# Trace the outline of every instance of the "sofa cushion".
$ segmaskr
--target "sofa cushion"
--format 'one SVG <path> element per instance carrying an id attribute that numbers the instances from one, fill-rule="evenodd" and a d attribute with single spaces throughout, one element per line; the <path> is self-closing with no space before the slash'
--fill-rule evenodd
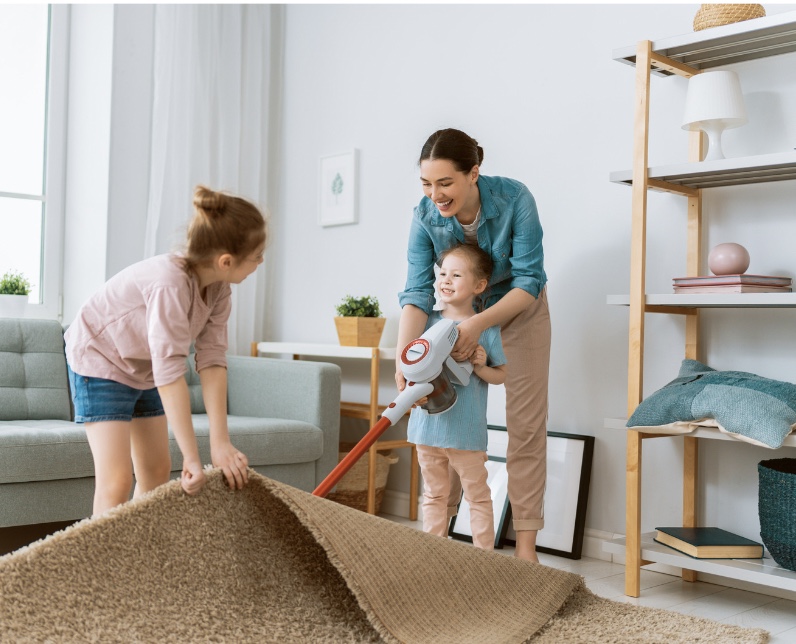
<path id="1" fill-rule="evenodd" d="M 94 476 L 93 460 L 83 427 L 72 422 L 60 420 L 29 420 L 25 421 L 8 421 L 0 422 L 0 483 L 9 483 L 48 480 L 68 479 Z"/>
<path id="2" fill-rule="evenodd" d="M 55 419 L 67 421 L 71 419 L 71 405 L 64 352 L 63 328 L 56 320 L 34 320 L 0 319 L 0 420 L 26 420 Z"/>
<path id="3" fill-rule="evenodd" d="M 7 483 L 94 477 L 93 460 L 83 426 L 68 421 L 50 420 L 0 421 L 0 484 Z M 323 433 L 319 428 L 304 422 L 281 419 L 270 419 L 230 416 L 228 420 L 232 443 L 246 455 L 251 467 L 314 462 L 323 454 Z M 203 463 L 210 463 L 209 424 L 207 415 L 193 415 L 193 422 Z M 170 431 L 170 450 L 173 469 L 180 470 L 183 458 L 176 441 Z"/>
<path id="4" fill-rule="evenodd" d="M 250 466 L 256 466 L 313 462 L 323 455 L 323 433 L 321 429 L 308 423 L 288 419 L 228 416 L 231 440 L 234 446 L 246 455 Z M 202 460 L 206 463 L 210 463 L 209 434 L 209 422 L 206 414 L 193 415 L 193 422 Z M 182 463 L 182 457 L 175 439 L 170 434 L 170 443 L 173 468 Z"/>

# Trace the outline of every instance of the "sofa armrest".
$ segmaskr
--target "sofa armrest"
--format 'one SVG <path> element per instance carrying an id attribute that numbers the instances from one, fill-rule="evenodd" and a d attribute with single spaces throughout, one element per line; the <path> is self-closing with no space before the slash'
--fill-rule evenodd
<path id="1" fill-rule="evenodd" d="M 339 366 L 329 363 L 235 356 L 228 356 L 228 411 L 230 415 L 289 419 L 303 421 L 319 427 L 323 432 L 324 452 L 316 464 L 316 487 L 338 463 L 340 411 L 341 371 Z"/>

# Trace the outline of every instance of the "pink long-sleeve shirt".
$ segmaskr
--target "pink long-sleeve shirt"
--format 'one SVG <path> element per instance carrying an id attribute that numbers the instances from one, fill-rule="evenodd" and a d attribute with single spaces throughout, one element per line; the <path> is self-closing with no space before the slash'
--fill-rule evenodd
<path id="1" fill-rule="evenodd" d="M 127 267 L 113 277 L 84 304 L 65 335 L 67 361 L 76 374 L 113 380 L 137 389 L 147 389 L 172 383 L 186 372 L 191 342 L 195 343 L 197 371 L 209 366 L 226 366 L 227 324 L 231 308 L 231 287 L 226 281 L 209 284 L 203 299 L 197 277 L 185 269 L 180 258 L 174 255 L 159 255 Z"/>

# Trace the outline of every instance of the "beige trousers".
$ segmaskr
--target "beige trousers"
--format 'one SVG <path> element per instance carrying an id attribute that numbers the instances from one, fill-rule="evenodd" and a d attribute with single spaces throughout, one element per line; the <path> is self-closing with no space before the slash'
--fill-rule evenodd
<path id="1" fill-rule="evenodd" d="M 507 374 L 505 382 L 506 398 L 508 496 L 511 504 L 514 531 L 541 530 L 544 526 L 544 496 L 546 481 L 546 450 L 548 403 L 548 383 L 551 337 L 551 328 L 546 287 L 533 303 L 501 328 L 502 343 L 507 359 Z M 448 513 L 452 516 L 456 514 L 456 507 L 461 497 L 461 487 L 452 471 Z"/>
<path id="2" fill-rule="evenodd" d="M 452 479 L 460 482 L 457 486 L 464 489 L 464 497 L 468 502 L 470 510 L 470 525 L 474 546 L 491 551 L 494 547 L 495 534 L 491 491 L 487 483 L 488 473 L 485 465 L 487 454 L 481 451 L 464 450 L 417 445 L 418 460 L 423 478 L 423 531 L 439 536 L 447 537 L 450 517 L 457 513 L 455 505 L 452 514 L 448 508 Z M 449 468 L 459 475 L 451 477 Z"/>

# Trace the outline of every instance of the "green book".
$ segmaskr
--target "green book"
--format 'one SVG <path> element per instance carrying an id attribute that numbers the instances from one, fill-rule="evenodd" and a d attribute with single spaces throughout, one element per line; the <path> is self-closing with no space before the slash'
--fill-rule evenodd
<path id="1" fill-rule="evenodd" d="M 673 548 L 685 554 L 695 558 L 738 559 L 763 558 L 763 545 L 757 542 L 716 527 L 658 527 L 655 541 Z"/>

